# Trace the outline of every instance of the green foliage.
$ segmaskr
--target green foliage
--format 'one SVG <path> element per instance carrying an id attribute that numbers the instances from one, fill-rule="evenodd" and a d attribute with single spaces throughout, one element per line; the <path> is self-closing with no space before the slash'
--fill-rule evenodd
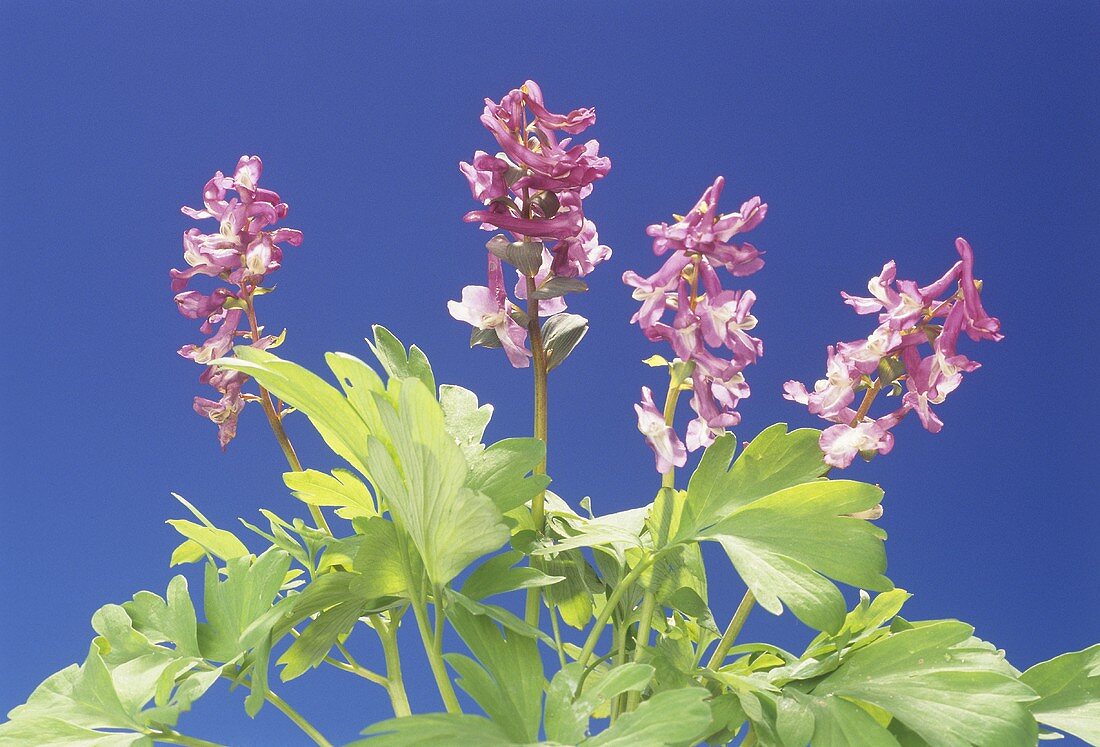
<path id="1" fill-rule="evenodd" d="M 123 605 L 105 605 L 92 619 L 97 634 L 85 660 L 50 677 L 0 725 L 0 746 L 51 744 L 96 747 L 190 741 L 176 730 L 180 716 L 220 678 L 248 688 L 246 711 L 253 715 L 271 701 L 319 745 L 329 742 L 269 689 L 269 661 L 275 646 L 284 682 L 329 663 L 385 688 L 398 717 L 368 727 L 362 745 L 470 744 L 617 747 L 730 743 L 747 735 L 764 747 L 1033 746 L 1042 724 L 1100 744 L 1100 644 L 1035 666 L 1022 674 L 958 620 L 909 622 L 897 616 L 910 595 L 885 578 L 884 533 L 863 518 L 884 496 L 878 486 L 828 478 L 815 430 L 767 427 L 738 456 L 735 436 L 721 436 L 706 450 L 685 491 L 664 486 L 649 505 L 597 517 L 586 497 L 581 514 L 547 489 L 545 444 L 529 437 L 483 442 L 494 409 L 460 386 L 439 385 L 424 353 L 377 326 L 370 344 L 383 374 L 354 356 L 334 352 L 324 357 L 339 386 L 269 352 L 246 346 L 218 365 L 246 372 L 315 427 L 341 464 L 284 473 L 285 485 L 300 502 L 343 519 L 330 530 L 263 510 L 267 528 L 244 525 L 271 546 L 259 556 L 180 497 L 193 518 L 168 521 L 184 539 L 171 556 L 172 565 L 205 561 L 202 605 L 193 602 L 184 576 L 173 578 L 164 597 L 141 591 Z M 724 643 L 713 649 L 727 625 L 711 612 L 711 593 L 731 588 L 724 578 L 709 579 L 700 546 L 717 541 L 750 592 L 747 600 L 777 615 L 786 607 L 818 633 L 800 656 L 765 643 Z M 397 666 L 397 629 L 414 617 L 441 693 L 456 684 L 483 715 L 461 712 L 455 698 L 449 712 L 409 715 Z M 587 635 L 584 648 L 517 617 L 505 596 L 537 589 L 554 618 Z M 584 318 L 561 314 L 543 327 L 551 367 L 563 361 L 588 329 Z M 387 669 L 379 674 L 360 666 L 344 644 L 350 637 L 377 634 Z M 559 281 L 537 289 L 542 299 L 583 290 L 582 283 Z M 545 494 L 546 531 L 537 532 L 528 506 Z M 834 581 L 860 588 L 860 602 L 849 611 Z M 461 637 L 463 649 L 446 651 L 445 623 Z M 562 664 L 548 680 L 542 665 L 552 651 Z M 642 636 L 645 605 L 654 612 Z"/>
<path id="2" fill-rule="evenodd" d="M 500 511 L 489 496 L 466 487 L 467 464 L 461 449 L 445 429 L 442 409 L 429 391 L 413 379 L 404 381 L 396 404 L 384 400 L 379 405 L 393 451 L 375 437 L 370 437 L 367 464 L 394 517 L 409 534 L 421 557 L 429 580 L 436 585 L 447 583 L 474 560 L 500 547 L 511 536 Z"/>
<path id="3" fill-rule="evenodd" d="M 1031 711 L 1039 722 L 1074 735 L 1093 744 L 1100 744 L 1100 643 L 1081 651 L 1067 653 L 1036 665 L 1022 674 L 1019 679 L 1038 694 L 1039 698 L 1030 705 Z"/>
<path id="4" fill-rule="evenodd" d="M 205 600 L 206 622 L 199 622 L 184 576 L 173 577 L 164 598 L 150 592 L 140 592 L 124 605 L 107 605 L 96 612 L 91 623 L 98 634 L 82 664 L 68 666 L 42 683 L 24 703 L 9 712 L 10 721 L 0 725 L 0 745 L 60 744 L 71 745 L 151 745 L 154 739 L 173 731 L 179 717 L 221 677 L 247 682 L 250 689 L 245 708 L 254 716 L 267 697 L 266 676 L 273 627 L 280 610 L 273 604 L 290 561 L 286 553 L 273 548 L 257 558 L 247 556 L 232 559 L 226 564 L 224 581 L 212 563 L 207 565 Z"/>

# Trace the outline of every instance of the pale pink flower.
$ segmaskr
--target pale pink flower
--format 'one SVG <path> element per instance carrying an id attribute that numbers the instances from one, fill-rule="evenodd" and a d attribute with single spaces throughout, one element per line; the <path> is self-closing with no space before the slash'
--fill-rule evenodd
<path id="1" fill-rule="evenodd" d="M 634 405 L 638 421 L 638 428 L 655 454 L 657 472 L 665 474 L 675 467 L 683 466 L 686 462 L 687 451 L 673 428 L 666 424 L 663 416 L 654 403 L 651 389 L 642 386 L 642 402 Z"/>
<path id="2" fill-rule="evenodd" d="M 448 310 L 453 318 L 467 323 L 480 330 L 493 330 L 512 365 L 518 369 L 530 366 L 529 352 L 525 347 L 527 332 L 509 313 L 509 304 L 504 291 L 502 267 L 499 259 L 489 254 L 489 286 L 467 286 L 463 288 L 461 301 L 448 301 Z"/>

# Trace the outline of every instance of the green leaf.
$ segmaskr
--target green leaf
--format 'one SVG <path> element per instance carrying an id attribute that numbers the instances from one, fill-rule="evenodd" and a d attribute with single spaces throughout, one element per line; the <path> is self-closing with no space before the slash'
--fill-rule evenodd
<path id="1" fill-rule="evenodd" d="M 461 593 L 447 588 L 446 593 L 449 607 L 458 606 L 473 615 L 487 618 L 496 622 L 508 630 L 529 638 L 540 640 L 551 648 L 556 646 L 554 640 L 548 635 L 502 607 L 473 600 Z"/>
<path id="2" fill-rule="evenodd" d="M 844 622 L 846 610 L 842 594 L 825 576 L 862 588 L 886 591 L 893 586 L 883 574 L 886 564 L 882 541 L 886 534 L 866 521 L 846 516 L 878 504 L 883 492 L 877 486 L 840 480 L 805 483 L 783 489 L 737 508 L 728 517 L 700 534 L 704 538 L 718 540 L 761 606 L 774 614 L 780 614 L 785 603 L 799 619 L 818 630 L 837 631 Z"/>
<path id="3" fill-rule="evenodd" d="M 420 745 L 435 747 L 443 745 L 474 745 L 490 747 L 505 747 L 514 744 L 496 724 L 483 717 L 470 715 L 437 713 L 395 718 L 377 723 L 362 732 L 373 738 L 355 741 L 348 747 L 414 747 Z"/>
<path id="4" fill-rule="evenodd" d="M 462 586 L 462 593 L 476 602 L 493 595 L 519 589 L 542 587 L 551 585 L 563 580 L 563 576 L 551 576 L 534 567 L 514 565 L 525 556 L 520 551 L 510 550 L 487 560 L 471 573 Z"/>
<path id="5" fill-rule="evenodd" d="M 184 519 L 172 519 L 165 521 L 182 535 L 200 546 L 203 551 L 223 560 L 227 560 L 250 555 L 247 547 L 234 535 L 226 530 L 209 527 Z M 173 565 L 177 564 L 174 559 Z"/>
<path id="6" fill-rule="evenodd" d="M 479 454 L 484 448 L 481 443 L 485 429 L 490 421 L 494 410 L 491 404 L 479 405 L 476 394 L 460 386 L 444 384 L 439 387 L 439 401 L 443 410 L 445 429 L 456 440 L 468 459 Z"/>
<path id="7" fill-rule="evenodd" d="M 389 596 L 408 596 L 408 578 L 420 578 L 422 570 L 414 554 L 402 548 L 402 543 L 408 545 L 408 539 L 400 535 L 392 522 L 380 517 L 374 517 L 362 524 L 360 530 L 363 540 L 354 559 L 354 569 L 361 574 L 363 588 L 368 596 L 376 597 Z M 406 556 L 416 566 L 408 569 L 405 564 Z"/>
<path id="8" fill-rule="evenodd" d="M 502 260 L 514 266 L 524 275 L 530 277 L 535 277 L 541 267 L 543 260 L 543 244 L 539 242 L 510 242 L 502 235 L 496 235 L 485 246 L 490 252 Z"/>
<path id="9" fill-rule="evenodd" d="M 736 509 L 777 491 L 818 479 L 828 470 L 817 442 L 821 432 L 813 429 L 799 429 L 788 433 L 785 424 L 779 423 L 764 430 L 754 439 L 730 468 L 730 462 L 736 449 L 736 438 L 731 434 L 722 435 L 706 450 L 690 480 L 678 528 L 673 537 L 674 541 L 686 540 L 723 519 Z"/>
<path id="10" fill-rule="evenodd" d="M 598 677 L 594 674 L 585 680 L 585 686 L 581 694 L 574 700 L 574 694 L 583 669 L 577 661 L 567 665 L 556 674 L 547 692 L 545 711 L 545 731 L 548 739 L 565 744 L 577 744 L 586 737 L 590 717 L 603 705 L 619 694 L 632 691 L 643 691 L 653 678 L 654 668 L 648 665 L 631 662 L 614 667 Z"/>
<path id="11" fill-rule="evenodd" d="M 467 454 L 469 472 L 465 482 L 466 487 L 489 497 L 501 513 L 506 513 L 525 504 L 546 488 L 550 481 L 549 476 L 528 474 L 545 459 L 545 444 L 536 438 L 511 438 L 497 442 L 475 455 Z"/>
<path id="12" fill-rule="evenodd" d="M 467 476 L 466 459 L 454 439 L 446 430 L 441 407 L 427 389 L 414 380 L 405 379 L 402 385 L 396 410 L 387 400 L 380 400 L 380 410 L 393 446 L 393 454 L 372 436 L 368 450 L 369 471 L 387 501 L 392 513 L 411 538 L 419 553 L 432 584 L 446 584 L 475 559 L 491 552 L 505 543 L 510 535 L 500 512 L 488 496 L 464 486 Z"/>
<path id="13" fill-rule="evenodd" d="M 542 557 L 540 564 L 551 577 L 561 577 L 563 580 L 546 588 L 544 592 L 547 602 L 556 608 L 566 624 L 579 630 L 584 628 L 593 616 L 593 595 L 601 591 L 598 577 L 579 549 L 573 549 Z"/>
<path id="14" fill-rule="evenodd" d="M 900 588 L 876 595 L 873 602 L 865 591 L 860 590 L 860 603 L 848 613 L 842 626 L 836 634 L 820 633 L 808 646 L 802 658 L 819 658 L 832 652 L 850 648 L 890 632 L 882 627 L 895 618 L 904 604 L 912 595 Z"/>
<path id="15" fill-rule="evenodd" d="M 552 276 L 538 286 L 531 298 L 538 300 L 547 300 L 560 297 L 570 293 L 579 293 L 588 291 L 588 285 L 578 278 L 571 278 L 560 276 Z"/>
<path id="16" fill-rule="evenodd" d="M 1032 667 L 1020 676 L 1020 680 L 1031 688 L 1040 696 L 1030 707 L 1031 711 L 1039 722 L 1074 735 L 1092 744 L 1100 744 L 1100 643 L 1081 651 L 1066 653 Z"/>
<path id="17" fill-rule="evenodd" d="M 385 385 L 379 375 L 368 365 L 358 358 L 347 353 L 331 352 L 325 354 L 326 363 L 337 379 L 346 398 L 372 433 L 382 429 L 374 394 L 385 393 Z"/>
<path id="18" fill-rule="evenodd" d="M 368 345 L 391 379 L 415 378 L 422 382 L 430 393 L 436 390 L 434 375 L 427 357 L 416 345 L 412 345 L 407 352 L 401 341 L 382 325 L 372 325 L 375 340 L 366 340 Z"/>
<path id="19" fill-rule="evenodd" d="M 574 314 L 562 312 L 552 316 L 543 324 L 542 335 L 547 357 L 547 371 L 552 370 L 562 363 L 571 353 L 588 331 L 588 320 L 581 316 Z"/>
<path id="20" fill-rule="evenodd" d="M 807 696 L 793 690 L 788 698 L 783 698 L 780 703 L 790 702 L 792 698 L 811 714 L 812 744 L 816 747 L 899 747 L 898 742 L 891 733 L 860 706 L 845 698 Z"/>
<path id="21" fill-rule="evenodd" d="M 29 747 L 33 745 L 49 745 L 53 747 L 153 747 L 153 740 L 142 734 L 133 732 L 113 733 L 97 731 L 72 724 L 60 719 L 43 717 L 27 717 L 0 724 L 0 747 Z"/>
<path id="22" fill-rule="evenodd" d="M 254 377 L 258 383 L 277 397 L 306 415 L 330 448 L 366 476 L 370 476 L 366 468 L 366 446 L 370 430 L 355 408 L 339 391 L 311 372 L 296 364 L 281 359 L 271 353 L 244 345 L 234 348 L 235 357 L 220 359 L 212 363 L 225 368 L 242 371 Z"/>
<path id="23" fill-rule="evenodd" d="M 1032 690 L 1016 678 L 1014 671 L 992 647 L 972 637 L 973 628 L 955 620 L 928 623 L 885 637 L 853 652 L 839 667 L 814 686 L 809 695 L 828 700 L 834 696 L 869 703 L 889 713 L 908 730 L 930 744 L 954 747 L 995 745 L 1006 747 L 1035 745 L 1038 729 L 1027 705 L 1036 699 Z"/>
<path id="24" fill-rule="evenodd" d="M 201 655 L 198 641 L 196 612 L 188 590 L 186 577 L 177 575 L 169 582 L 165 600 L 152 592 L 142 591 L 134 595 L 132 601 L 122 604 L 123 608 L 131 620 L 134 628 L 139 631 L 153 643 L 172 643 L 178 653 L 184 656 L 197 657 Z"/>
<path id="25" fill-rule="evenodd" d="M 289 681 L 318 666 L 328 654 L 336 642 L 348 634 L 357 622 L 363 607 L 363 600 L 348 600 L 322 611 L 276 662 L 280 665 L 285 665 L 280 674 L 281 681 Z"/>
<path id="26" fill-rule="evenodd" d="M 598 735 L 582 742 L 587 747 L 637 747 L 642 744 L 651 747 L 692 744 L 706 733 L 711 721 L 711 712 L 705 700 L 710 694 L 705 688 L 694 687 L 662 692 L 644 702 L 635 710 L 621 715 L 616 723 Z"/>
<path id="27" fill-rule="evenodd" d="M 445 659 L 461 675 L 456 683 L 474 699 L 506 735 L 520 743 L 537 742 L 544 684 L 542 663 L 536 640 L 510 631 L 503 635 L 498 626 L 485 617 L 471 614 L 460 606 L 452 605 L 446 612 L 448 618 L 477 660 L 457 654 L 446 654 Z"/>
<path id="28" fill-rule="evenodd" d="M 290 562 L 289 554 L 276 548 L 271 548 L 251 562 L 249 558 L 235 558 L 226 563 L 224 581 L 220 581 L 218 569 L 208 563 L 205 581 L 204 604 L 207 622 L 198 627 L 198 641 L 204 657 L 218 661 L 228 661 L 247 651 L 251 651 L 252 665 L 250 692 L 246 699 L 246 710 L 252 717 L 261 709 L 267 693 L 268 659 L 272 642 L 272 631 L 282 612 L 271 605 L 281 587 Z"/>
<path id="29" fill-rule="evenodd" d="M 348 470 L 336 469 L 329 474 L 310 469 L 299 472 L 288 472 L 283 475 L 284 482 L 297 498 L 310 505 L 321 506 L 338 506 L 337 514 L 346 519 L 375 516 L 377 512 L 373 499 L 366 485 Z"/>

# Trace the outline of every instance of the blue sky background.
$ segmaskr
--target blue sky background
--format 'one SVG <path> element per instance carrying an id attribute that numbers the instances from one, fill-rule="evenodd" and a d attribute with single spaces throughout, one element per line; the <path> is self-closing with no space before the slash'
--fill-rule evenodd
<path id="1" fill-rule="evenodd" d="M 884 486 L 890 577 L 914 594 L 908 618 L 964 618 L 1022 668 L 1100 638 L 1096 535 L 1096 256 L 1100 7 L 1093 3 L 693 4 L 432 4 L 134 3 L 4 2 L 0 2 L 0 297 L 5 300 L 0 541 L 0 713 L 20 702 L 43 677 L 86 654 L 92 611 L 144 588 L 164 592 L 175 532 L 162 521 L 183 515 L 168 493 L 178 490 L 224 527 L 267 506 L 284 515 L 305 514 L 281 485 L 282 460 L 258 406 L 248 410 L 227 455 L 218 451 L 214 427 L 190 412 L 200 370 L 174 351 L 200 337 L 172 303 L 166 272 L 181 263 L 182 204 L 198 204 L 204 181 L 248 152 L 264 157 L 264 185 L 281 192 L 306 242 L 288 252 L 275 294 L 261 300 L 262 322 L 290 332 L 281 354 L 317 369 L 329 349 L 368 355 L 362 340 L 376 321 L 427 350 L 440 380 L 466 385 L 497 407 L 490 437 L 528 433 L 530 372 L 512 370 L 499 351 L 467 350 L 468 328 L 448 318 L 445 302 L 483 278 L 483 234 L 459 219 L 473 204 L 455 164 L 492 141 L 478 123 L 482 103 L 533 76 L 555 110 L 594 104 L 597 136 L 614 167 L 585 206 L 615 256 L 590 277 L 592 291 L 572 305 L 593 323 L 583 346 L 551 377 L 550 464 L 554 490 L 572 502 L 590 494 L 599 513 L 649 502 L 658 482 L 631 410 L 641 384 L 659 385 L 661 374 L 638 363 L 658 349 L 627 323 L 635 305 L 619 275 L 658 267 L 643 228 L 689 207 L 718 173 L 727 176 L 726 210 L 755 193 L 770 203 L 768 218 L 751 239 L 767 252 L 765 269 L 750 279 L 767 356 L 749 372 L 754 394 L 743 406 L 742 439 L 777 421 L 816 427 L 816 419 L 779 396 L 784 379 L 814 380 L 823 370 L 826 344 L 865 335 L 871 322 L 842 305 L 839 290 L 860 291 L 887 258 L 897 259 L 901 276 L 927 282 L 956 260 L 952 240 L 961 233 L 974 244 L 986 307 L 1004 322 L 1005 342 L 966 348 L 983 366 L 940 408 L 947 427 L 936 437 L 904 422 L 893 453 L 848 473 Z M 323 670 L 278 689 L 337 742 L 389 712 L 382 690 L 340 672 Z M 236 694 L 199 701 L 183 730 L 234 745 L 293 744 L 297 736 L 270 707 L 250 723 Z M 810 637 L 792 618 L 756 611 L 744 636 L 797 647 Z M 743 590 L 724 559 L 714 555 L 711 602 L 727 618 Z M 412 638 L 407 641 L 410 696 L 421 710 L 437 699 Z M 303 420 L 289 426 L 308 467 L 336 467 Z"/>

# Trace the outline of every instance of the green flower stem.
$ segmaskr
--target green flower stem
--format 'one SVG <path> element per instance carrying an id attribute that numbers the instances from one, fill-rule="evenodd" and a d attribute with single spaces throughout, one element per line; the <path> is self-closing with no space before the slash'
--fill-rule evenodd
<path id="1" fill-rule="evenodd" d="M 551 627 L 559 660 L 560 666 L 564 668 L 567 662 L 564 648 L 561 636 L 557 610 L 556 606 L 550 606 L 549 611 L 550 615 Z"/>
<path id="2" fill-rule="evenodd" d="M 265 695 L 265 700 L 270 703 L 284 714 L 294 723 L 320 747 L 332 747 L 331 743 L 310 723 L 274 692 L 268 689 Z M 241 672 L 231 673 L 223 671 L 218 677 L 228 680 L 235 685 L 242 684 L 252 689 L 251 679 L 242 679 L 237 676 Z M 207 671 L 212 671 L 218 668 L 206 662 L 202 662 L 198 666 Z M 200 741 L 194 744 L 209 745 L 214 743 Z"/>
<path id="3" fill-rule="evenodd" d="M 303 471 L 301 463 L 282 423 L 282 418 L 275 408 L 270 394 L 264 387 L 259 386 L 260 401 L 271 428 L 292 471 L 299 472 Z M 252 341 L 259 339 L 259 331 L 252 294 L 248 293 L 245 298 L 246 314 L 250 327 Z M 320 508 L 310 504 L 308 508 L 317 528 L 331 534 L 331 530 Z"/>
<path id="4" fill-rule="evenodd" d="M 707 664 L 707 668 L 715 670 L 721 666 L 725 658 L 745 623 L 756 601 L 751 591 L 747 590 L 730 621 L 722 637 Z"/>
<path id="5" fill-rule="evenodd" d="M 601 609 L 578 658 L 582 668 L 587 666 L 592 656 L 601 633 L 624 594 L 655 561 L 661 552 L 658 552 L 647 556 L 643 559 L 626 575 L 608 598 Z M 579 695 L 582 682 L 578 684 L 577 694 Z"/>
<path id="6" fill-rule="evenodd" d="M 530 338 L 534 372 L 534 437 L 547 444 L 548 436 L 548 394 L 547 389 L 548 365 L 539 320 L 539 302 L 534 297 L 536 289 L 534 278 L 526 277 L 527 295 L 528 334 Z M 530 625 L 538 628 L 541 605 L 541 587 L 532 587 L 527 590 L 525 613 L 525 621 Z M 531 515 L 536 534 L 541 536 L 545 528 L 545 491 L 541 491 L 533 497 Z M 534 475 L 546 474 L 546 456 L 532 471 Z"/>
<path id="7" fill-rule="evenodd" d="M 318 730 L 281 698 L 275 693 L 269 690 L 266 695 L 266 700 L 285 715 L 294 723 L 316 744 L 320 747 L 332 747 L 332 745 Z"/>
<path id="8" fill-rule="evenodd" d="M 863 399 L 850 425 L 853 427 L 857 426 L 867 414 L 873 402 L 883 387 L 882 378 L 876 378 L 875 382 L 870 388 L 865 391 Z"/>
<path id="9" fill-rule="evenodd" d="M 414 591 L 412 602 L 414 614 L 428 660 L 440 694 L 448 713 L 461 715 L 462 711 L 452 684 L 448 676 L 445 662 L 442 655 L 442 643 L 443 611 L 441 589 L 436 588 L 435 621 L 434 631 L 429 625 L 427 606 L 424 597 Z"/>
<path id="10" fill-rule="evenodd" d="M 403 680 L 397 637 L 397 631 L 400 614 L 395 620 L 391 611 L 391 619 L 388 623 L 379 615 L 370 616 L 380 636 L 383 647 L 387 672 L 386 685 L 395 716 L 400 717 L 411 716 L 411 710 Z"/>
<path id="11" fill-rule="evenodd" d="M 653 618 L 656 612 L 656 598 L 652 589 L 647 589 L 643 600 L 636 639 L 634 661 L 640 661 L 649 642 Z M 678 375 L 670 368 L 669 387 L 666 396 L 663 412 L 665 422 L 670 428 L 673 424 L 682 384 L 687 375 Z M 653 540 L 656 548 L 661 548 L 667 540 L 670 513 L 667 509 L 661 513 L 657 536 Z M 675 489 L 675 467 L 670 467 L 669 471 L 662 476 L 662 489 Z M 633 691 L 627 695 L 627 709 L 631 710 L 640 702 L 641 692 Z"/>
<path id="12" fill-rule="evenodd" d="M 626 662 L 627 658 L 626 649 L 626 643 L 629 627 L 616 619 L 613 623 L 613 637 L 617 642 L 615 647 L 616 651 L 615 659 L 616 665 L 620 665 Z M 624 692 L 614 698 L 611 704 L 611 709 L 610 720 L 613 725 L 623 710 L 627 702 L 627 697 Z"/>
<path id="13" fill-rule="evenodd" d="M 178 732 L 167 730 L 165 731 L 151 732 L 147 735 L 155 741 L 181 745 L 188 747 L 226 747 L 218 743 L 187 736 Z"/>
<path id="14" fill-rule="evenodd" d="M 344 644 L 338 641 L 336 644 L 337 648 L 345 660 L 349 671 L 367 680 L 383 686 L 387 686 L 388 682 L 387 678 L 363 666 L 353 657 Z M 338 666 L 344 662 L 337 662 Z M 341 665 L 339 668 L 345 668 Z"/>

